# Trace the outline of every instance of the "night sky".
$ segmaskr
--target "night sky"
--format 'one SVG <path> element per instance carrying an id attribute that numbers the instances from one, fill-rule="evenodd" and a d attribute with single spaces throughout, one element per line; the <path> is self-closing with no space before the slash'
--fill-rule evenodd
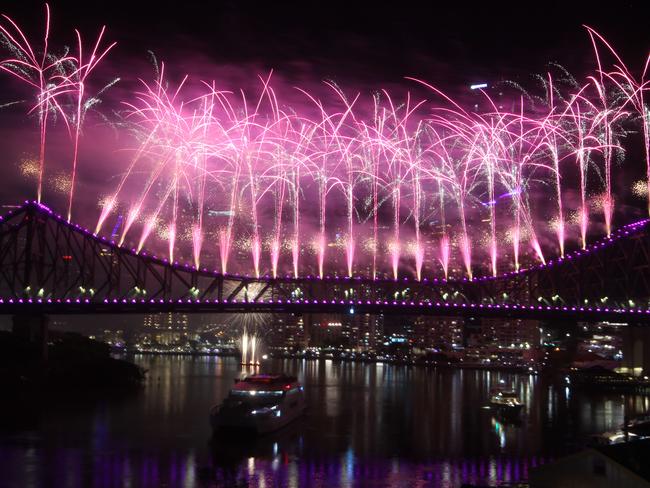
<path id="1" fill-rule="evenodd" d="M 544 72 L 547 61 L 556 61 L 578 74 L 593 67 L 590 44 L 582 24 L 589 24 L 608 38 L 626 58 L 642 61 L 650 46 L 647 34 L 647 13 L 643 1 L 597 2 L 590 1 L 500 2 L 375 2 L 335 1 L 321 2 L 157 1 L 53 2 L 53 38 L 69 39 L 73 28 L 78 27 L 88 36 L 103 24 L 108 26 L 108 38 L 119 42 L 111 58 L 146 57 L 146 50 L 152 50 L 161 58 L 170 60 L 200 54 L 217 63 L 248 63 L 265 70 L 273 68 L 287 76 L 311 76 L 316 80 L 331 78 L 343 81 L 359 81 L 377 88 L 385 83 L 397 83 L 405 76 L 423 77 L 452 89 L 456 85 L 484 79 L 524 78 L 533 72 Z M 40 26 L 41 2 L 3 2 L 3 10 L 24 25 Z"/>

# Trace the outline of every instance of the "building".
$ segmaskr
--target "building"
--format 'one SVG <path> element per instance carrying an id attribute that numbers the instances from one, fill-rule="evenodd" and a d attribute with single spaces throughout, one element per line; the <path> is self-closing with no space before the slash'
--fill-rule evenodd
<path id="1" fill-rule="evenodd" d="M 285 314 L 274 316 L 269 332 L 266 339 L 271 348 L 280 348 L 291 351 L 295 351 L 303 349 L 307 346 L 308 340 L 305 321 L 309 322 L 309 318 L 305 319 L 303 315 Z"/>
<path id="2" fill-rule="evenodd" d="M 190 331 L 188 315 L 168 312 L 170 313 L 150 314 L 144 316 L 143 323 L 143 331 L 138 338 L 138 342 L 141 346 L 159 348 L 157 349 L 170 350 L 187 346 L 189 341 L 195 339 Z"/>
<path id="3" fill-rule="evenodd" d="M 358 352 L 375 352 L 383 343 L 383 315 L 357 314 L 352 312 L 345 314 L 313 314 L 309 316 L 310 321 L 308 345 L 312 347 L 320 347 L 346 349 Z"/>
<path id="4" fill-rule="evenodd" d="M 510 367 L 533 367 L 540 361 L 541 357 L 540 345 L 541 337 L 540 321 L 532 320 L 505 318 L 471 318 L 464 321 L 464 347 L 463 355 L 465 363 L 476 363 L 484 365 L 497 365 Z"/>
<path id="5" fill-rule="evenodd" d="M 343 324 L 338 316 L 325 316 L 319 316 L 319 320 L 313 320 L 310 335 L 309 346 L 314 347 L 341 347 L 345 346 L 343 337 Z"/>
<path id="6" fill-rule="evenodd" d="M 458 317 L 442 317 L 420 316 L 415 319 L 413 327 L 413 333 L 412 342 L 414 347 L 421 350 L 452 351 L 463 347 L 463 319 Z"/>
<path id="7" fill-rule="evenodd" d="M 202 340 L 214 345 L 227 345 L 232 346 L 241 337 L 241 331 L 239 327 L 234 326 L 231 320 L 224 318 L 226 316 L 219 314 L 202 314 L 199 319 L 199 324 L 195 332 L 200 336 Z"/>
<path id="8" fill-rule="evenodd" d="M 342 327 L 342 334 L 345 346 L 350 349 L 356 352 L 374 352 L 379 344 L 381 344 L 383 337 L 381 324 L 384 317 L 367 314 L 356 314 L 352 312 L 341 317 Z"/>
<path id="9" fill-rule="evenodd" d="M 633 325 L 622 328 L 622 352 L 623 358 L 621 372 L 631 374 L 635 376 L 650 376 L 650 328 L 644 325 L 636 326 L 631 326 Z"/>
<path id="10" fill-rule="evenodd" d="M 612 360 L 618 360 L 622 359 L 622 343 L 621 330 L 626 324 L 604 322 L 600 322 L 595 324 L 586 323 L 581 325 L 582 331 L 582 337 L 577 348 L 579 352 L 586 353 L 593 353 L 605 359 Z"/>
<path id="11" fill-rule="evenodd" d="M 480 342 L 484 345 L 499 349 L 528 349 L 540 345 L 540 323 L 536 320 L 497 318 L 499 319 L 483 318 L 481 325 L 481 333 Z"/>

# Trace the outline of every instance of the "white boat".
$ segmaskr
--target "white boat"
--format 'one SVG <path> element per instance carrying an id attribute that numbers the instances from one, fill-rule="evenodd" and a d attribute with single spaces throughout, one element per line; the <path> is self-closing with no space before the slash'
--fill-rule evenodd
<path id="1" fill-rule="evenodd" d="M 267 375 L 260 374 L 249 376 L 236 382 L 229 395 L 221 405 L 213 407 L 210 413 L 210 419 L 213 430 L 226 429 L 239 429 L 252 431 L 261 434 L 277 430 L 301 416 L 304 412 L 306 405 L 303 388 L 295 377 L 283 375 Z"/>
<path id="2" fill-rule="evenodd" d="M 490 406 L 497 409 L 500 412 L 506 414 L 517 414 L 522 410 L 524 406 L 519 399 L 518 395 L 515 391 L 502 389 L 495 389 L 490 392 Z"/>

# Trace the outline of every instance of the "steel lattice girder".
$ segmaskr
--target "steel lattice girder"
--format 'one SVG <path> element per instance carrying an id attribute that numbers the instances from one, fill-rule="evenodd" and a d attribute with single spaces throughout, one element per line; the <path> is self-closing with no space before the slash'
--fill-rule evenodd
<path id="1" fill-rule="evenodd" d="M 579 252 L 546 266 L 541 266 L 517 273 L 510 273 L 499 277 L 470 280 L 377 280 L 353 278 L 257 278 L 221 274 L 174 263 L 118 246 L 62 219 L 44 206 L 31 202 L 0 220 L 0 298 L 72 300 L 81 299 L 98 304 L 136 300 L 140 303 L 153 300 L 166 304 L 183 300 L 198 300 L 215 303 L 266 303 L 279 300 L 301 302 L 304 309 L 309 304 L 353 303 L 377 306 L 408 304 L 429 306 L 455 304 L 472 307 L 502 304 L 530 307 L 559 296 L 561 306 L 580 307 L 587 303 L 615 302 L 631 301 L 646 308 L 650 297 L 650 238 L 644 226 L 625 236 L 594 247 L 591 252 Z"/>

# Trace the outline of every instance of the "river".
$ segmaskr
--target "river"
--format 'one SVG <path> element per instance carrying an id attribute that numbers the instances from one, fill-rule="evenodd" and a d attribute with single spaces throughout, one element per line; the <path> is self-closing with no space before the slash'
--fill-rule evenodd
<path id="1" fill-rule="evenodd" d="M 457 487 L 466 484 L 500 486 L 526 481 L 530 469 L 580 448 L 590 434 L 614 429 L 622 423 L 626 408 L 629 415 L 648 409 L 647 396 L 580 392 L 533 375 L 473 370 L 438 370 L 392 365 L 300 360 L 273 360 L 265 369 L 296 374 L 305 387 L 308 409 L 304 418 L 277 433 L 256 440 L 234 436 L 211 438 L 208 421 L 209 408 L 223 399 L 242 370 L 235 358 L 141 355 L 132 359 L 149 371 L 142 393 L 120 399 L 56 402 L 42 407 L 37 421 L 0 433 L 0 487 L 168 487 L 251 486 L 255 487 L 414 486 Z M 490 388 L 501 382 L 516 388 L 527 408 L 518 423 L 496 419 L 486 405 Z"/>

